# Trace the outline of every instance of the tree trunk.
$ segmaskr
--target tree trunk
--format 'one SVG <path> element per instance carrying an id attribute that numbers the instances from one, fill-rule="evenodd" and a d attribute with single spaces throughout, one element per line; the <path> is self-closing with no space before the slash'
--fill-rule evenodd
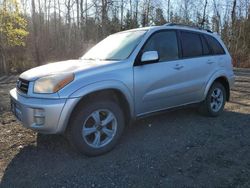
<path id="1" fill-rule="evenodd" d="M 56 5 L 56 0 L 54 0 L 54 28 L 55 42 L 55 46 L 58 46 L 58 41 L 57 26 L 57 20 Z"/>
<path id="2" fill-rule="evenodd" d="M 122 31 L 123 29 L 123 24 L 124 10 L 124 5 L 123 0 L 121 0 L 121 15 L 120 22 L 121 20 L 120 27 Z"/>
<path id="3" fill-rule="evenodd" d="M 132 0 L 129 1 L 130 7 L 130 21 L 132 21 L 133 15 L 132 1 Z"/>
<path id="4" fill-rule="evenodd" d="M 35 6 L 35 2 L 36 1 L 32 0 L 32 23 L 33 27 L 34 43 L 35 59 L 35 60 L 38 66 L 39 65 L 41 64 L 39 49 L 38 45 L 39 41 L 38 36 L 37 26 L 36 17 Z M 40 23 L 41 25 L 41 22 Z"/>
<path id="5" fill-rule="evenodd" d="M 146 21 L 148 27 L 149 25 L 149 16 L 150 10 L 151 2 L 152 1 L 148 0 L 147 6 L 146 17 Z"/>
<path id="6" fill-rule="evenodd" d="M 232 47 L 233 45 L 231 44 L 234 44 L 235 35 L 235 31 L 236 27 L 235 28 L 236 16 L 236 5 L 237 1 L 235 0 L 233 2 L 232 12 L 231 10 L 231 31 L 230 40 L 230 44 L 229 46 L 230 50 L 234 47 Z"/>
<path id="7" fill-rule="evenodd" d="M 83 4 L 83 0 L 80 0 L 80 21 L 81 35 L 81 39 L 85 38 L 84 37 L 84 33 L 83 31 L 84 25 L 84 13 Z"/>
<path id="8" fill-rule="evenodd" d="M 213 0 L 214 13 L 216 16 L 216 23 L 214 31 L 218 33 L 220 33 L 220 31 L 222 27 L 221 19 L 221 15 L 220 14 L 215 0 Z M 227 12 L 226 10 L 225 12 Z"/>
<path id="9" fill-rule="evenodd" d="M 107 14 L 107 0 L 102 0 L 102 14 L 101 12 L 102 18 L 102 37 L 106 37 L 107 35 L 107 24 L 108 20 L 106 19 L 108 19 Z"/>
<path id="10" fill-rule="evenodd" d="M 134 15 L 136 24 L 137 27 L 138 17 L 138 8 L 139 4 L 138 0 L 136 0 L 136 4 L 135 7 L 136 5 L 135 10 L 135 17 Z"/>
<path id="11" fill-rule="evenodd" d="M 167 3 L 168 8 L 167 12 L 168 16 L 168 22 L 170 22 L 170 0 L 168 0 L 168 5 Z"/>
<path id="12" fill-rule="evenodd" d="M 208 1 L 206 0 L 205 1 L 205 3 L 203 11 L 203 15 L 201 23 L 201 27 L 204 28 L 206 19 L 206 10 Z"/>
<path id="13" fill-rule="evenodd" d="M 0 46 L 0 55 L 1 53 L 0 60 L 0 65 L 3 65 L 0 67 L 4 68 L 0 71 L 0 75 L 2 73 L 6 74 L 10 73 L 9 72 L 6 60 L 5 53 L 5 52 L 1 45 Z"/>
<path id="14" fill-rule="evenodd" d="M 237 0 L 234 0 L 233 2 L 233 6 L 231 14 L 232 24 L 232 28 L 235 24 L 236 16 L 236 6 Z"/>
<path id="15" fill-rule="evenodd" d="M 49 36 L 50 28 L 50 16 L 51 4 L 51 0 L 49 0 L 48 7 L 48 13 L 47 17 L 48 15 L 47 22 L 47 30 Z"/>
<path id="16" fill-rule="evenodd" d="M 85 25 L 87 28 L 87 24 L 88 12 L 88 2 L 89 1 L 85 0 Z"/>
<path id="17" fill-rule="evenodd" d="M 233 1 L 233 5 L 231 13 L 231 32 L 230 39 L 229 48 L 232 53 L 233 58 L 236 63 L 236 66 L 238 66 L 238 59 L 235 52 L 235 48 L 236 44 L 234 43 L 236 43 L 235 39 L 236 35 L 236 8 L 237 1 L 235 0 Z"/>
<path id="18" fill-rule="evenodd" d="M 78 30 L 80 26 L 80 22 L 79 19 L 80 21 L 79 16 L 79 0 L 76 0 L 77 14 L 77 26 Z"/>
<path id="19" fill-rule="evenodd" d="M 85 30 L 84 39 L 87 40 L 88 40 L 88 24 L 87 26 L 88 22 L 88 2 L 89 1 L 85 0 Z"/>
<path id="20" fill-rule="evenodd" d="M 67 7 L 66 5 L 67 11 L 67 22 L 70 27 L 71 25 L 71 13 L 70 15 L 71 11 L 71 0 L 68 0 L 67 3 Z"/>

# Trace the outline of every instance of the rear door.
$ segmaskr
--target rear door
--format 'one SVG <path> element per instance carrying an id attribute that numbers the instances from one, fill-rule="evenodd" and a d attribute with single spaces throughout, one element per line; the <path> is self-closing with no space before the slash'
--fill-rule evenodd
<path id="1" fill-rule="evenodd" d="M 187 88 L 185 96 L 186 96 L 186 103 L 190 103 L 199 102 L 203 100 L 204 92 L 207 80 L 214 71 L 216 59 L 211 55 L 211 51 L 206 40 L 201 33 L 183 30 L 184 31 L 180 31 L 180 36 L 182 52 L 182 56 L 183 64 L 185 67 L 185 71 L 183 76 L 186 77 L 186 82 Z"/>

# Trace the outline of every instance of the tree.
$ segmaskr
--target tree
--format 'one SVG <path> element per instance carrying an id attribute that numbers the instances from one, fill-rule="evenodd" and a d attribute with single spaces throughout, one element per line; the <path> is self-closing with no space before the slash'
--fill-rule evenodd
<path id="1" fill-rule="evenodd" d="M 4 0 L 0 8 L 0 53 L 1 55 L 0 60 L 0 64 L 2 68 L 0 71 L 4 72 L 4 73 L 8 74 L 9 70 L 8 63 L 7 65 L 6 58 L 6 54 L 10 48 L 12 48 L 16 46 L 25 46 L 25 41 L 24 43 L 25 38 L 28 34 L 27 30 L 26 29 L 27 25 L 27 21 L 21 16 L 19 9 L 18 4 L 16 0 Z"/>
<path id="2" fill-rule="evenodd" d="M 59 61 L 79 57 L 88 49 L 104 37 L 116 32 L 127 29 L 153 25 L 162 25 L 167 21 L 176 23 L 193 25 L 205 28 L 210 28 L 221 35 L 223 40 L 228 47 L 233 58 L 239 62 L 236 66 L 250 66 L 250 37 L 249 33 L 250 29 L 250 0 L 232 0 L 228 1 L 212 0 L 177 0 L 175 1 L 167 0 L 79 0 L 0 0 L 0 71 L 5 72 L 12 71 L 12 66 L 14 71 L 22 71 L 34 66 L 41 65 L 48 62 Z M 26 37 L 27 29 L 30 34 Z M 16 3 L 20 1 L 20 8 Z"/>
<path id="3" fill-rule="evenodd" d="M 123 20 L 124 14 L 123 16 L 124 12 L 124 4 L 123 0 L 121 0 L 121 13 L 120 18 L 121 22 L 120 25 L 121 31 L 123 28 Z"/>
<path id="4" fill-rule="evenodd" d="M 108 27 L 107 29 L 108 21 L 109 21 L 108 18 L 108 0 L 101 0 L 101 13 L 102 29 L 102 34 L 103 36 L 107 36 L 108 35 L 107 31 Z"/>
<path id="5" fill-rule="evenodd" d="M 161 8 L 157 8 L 156 11 L 155 20 L 154 18 L 154 23 L 157 25 L 162 25 L 166 23 L 166 21 L 163 14 L 163 10 Z"/>
<path id="6" fill-rule="evenodd" d="M 202 19 L 200 23 L 201 27 L 204 28 L 206 20 L 206 10 L 208 2 L 209 1 L 205 0 L 205 5 L 204 6 Z"/>
<path id="7" fill-rule="evenodd" d="M 190 13 L 191 7 L 190 9 L 191 5 L 191 1 L 189 0 L 183 0 L 182 3 L 183 1 L 183 5 L 181 5 L 181 6 L 183 13 L 183 20 L 185 24 L 188 24 L 190 21 Z"/>
<path id="8" fill-rule="evenodd" d="M 167 21 L 170 22 L 170 0 L 167 0 Z"/>
<path id="9" fill-rule="evenodd" d="M 143 7 L 141 15 L 141 22 L 142 26 L 149 26 L 151 22 L 152 21 L 150 16 L 152 16 L 152 13 L 154 9 L 153 4 L 152 6 L 152 1 L 150 0 L 144 0 L 143 3 Z"/>

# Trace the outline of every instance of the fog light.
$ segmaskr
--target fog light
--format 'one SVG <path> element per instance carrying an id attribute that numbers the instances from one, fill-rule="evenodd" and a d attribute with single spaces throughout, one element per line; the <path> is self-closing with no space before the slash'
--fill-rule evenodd
<path id="1" fill-rule="evenodd" d="M 42 109 L 34 109 L 34 121 L 36 125 L 43 125 L 45 121 L 45 111 Z"/>

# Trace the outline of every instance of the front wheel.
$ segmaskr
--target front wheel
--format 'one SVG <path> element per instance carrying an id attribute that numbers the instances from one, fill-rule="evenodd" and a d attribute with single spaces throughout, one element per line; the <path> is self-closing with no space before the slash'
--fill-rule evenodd
<path id="1" fill-rule="evenodd" d="M 225 104 L 226 98 L 226 93 L 225 88 L 221 83 L 217 82 L 215 82 L 211 87 L 209 90 L 205 100 L 204 100 L 199 109 L 201 113 L 206 115 L 208 116 L 215 117 L 219 115 L 223 112 Z"/>
<path id="2" fill-rule="evenodd" d="M 76 110 L 75 117 L 72 117 L 73 120 L 70 123 L 68 132 L 68 136 L 69 140 L 74 147 L 80 152 L 90 156 L 94 156 L 102 154 L 111 150 L 115 145 L 118 141 L 122 134 L 124 127 L 124 116 L 122 111 L 119 105 L 112 101 L 107 100 L 103 101 L 97 99 L 84 105 Z"/>

